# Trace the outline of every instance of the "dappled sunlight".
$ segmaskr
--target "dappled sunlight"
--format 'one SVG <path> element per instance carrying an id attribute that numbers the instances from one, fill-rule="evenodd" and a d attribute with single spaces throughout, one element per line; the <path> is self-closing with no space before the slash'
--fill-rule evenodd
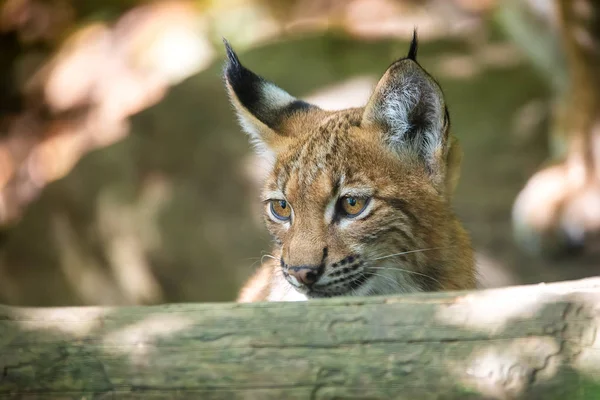
<path id="1" fill-rule="evenodd" d="M 115 288 L 110 278 L 96 260 L 88 254 L 82 246 L 79 237 L 70 223 L 66 215 L 57 213 L 53 216 L 51 229 L 53 232 L 54 239 L 58 244 L 61 270 L 65 278 L 71 287 L 80 299 L 83 304 L 103 304 L 107 305 L 122 304 L 124 300 L 120 294 Z"/>
<path id="2" fill-rule="evenodd" d="M 580 374 L 591 382 L 600 382 L 600 335 L 598 331 L 600 324 L 600 309 L 597 302 L 600 277 L 585 280 L 524 287 L 516 287 L 476 292 L 456 297 L 452 303 L 438 309 L 435 319 L 439 323 L 459 327 L 471 332 L 481 332 L 494 340 L 480 339 L 472 345 L 467 356 L 468 367 L 455 367 L 452 362 L 448 362 L 448 371 L 465 387 L 495 398 L 512 398 L 524 395 L 534 387 L 551 383 L 555 385 L 559 372 L 561 381 L 575 388 L 580 381 L 574 373 Z M 573 372 L 564 377 L 565 370 Z"/>
<path id="3" fill-rule="evenodd" d="M 512 43 L 482 43 L 476 45 L 474 51 L 466 53 L 455 53 L 441 54 L 436 57 L 436 62 L 433 67 L 433 71 L 439 76 L 459 80 L 471 80 L 482 74 L 488 69 L 513 68 L 523 62 L 523 58 L 519 53 L 517 48 Z"/>
<path id="4" fill-rule="evenodd" d="M 600 286 L 600 278 L 589 278 L 579 282 L 554 283 L 550 286 L 543 283 L 535 285 L 535 291 L 529 286 L 516 286 L 499 289 L 489 289 L 458 296 L 452 303 L 440 309 L 437 313 L 436 319 L 440 322 L 454 326 L 459 326 L 477 331 L 490 332 L 496 332 L 520 320 L 534 317 L 543 308 L 553 304 L 557 295 L 564 294 L 575 291 L 579 293 L 596 292 Z"/>
<path id="5" fill-rule="evenodd" d="M 463 54 L 452 54 L 448 55 L 441 55 L 437 64 L 434 69 L 437 75 L 454 79 L 472 79 L 481 72 L 481 67 L 477 62 L 473 55 Z"/>
<path id="6" fill-rule="evenodd" d="M 126 236 L 120 235 L 114 237 L 107 249 L 109 260 L 113 270 L 115 278 L 121 290 L 129 303 L 135 304 L 156 303 L 162 300 L 162 292 L 160 287 L 151 273 L 139 239 L 134 236 Z"/>
<path id="7" fill-rule="evenodd" d="M 475 55 L 480 64 L 488 68 L 513 68 L 524 61 L 524 59 L 518 48 L 509 42 L 503 42 L 499 43 L 487 43 L 479 47 L 479 48 Z"/>
<path id="8" fill-rule="evenodd" d="M 386 37 L 391 36 L 410 37 L 415 26 L 419 26 L 419 34 L 426 38 L 428 34 L 435 34 L 447 26 L 432 18 L 430 13 L 423 7 L 415 7 L 414 4 L 410 4 L 388 0 L 362 0 L 351 2 L 345 12 L 344 21 L 347 25 L 350 32 L 354 34 L 366 37 Z M 411 9 L 410 17 L 406 16 L 407 9 Z"/>
<path id="9" fill-rule="evenodd" d="M 20 89 L 29 109 L 7 122 L 8 138 L 0 138 L 0 149 L 14 137 L 28 136 L 24 148 L 18 151 L 13 146 L 5 146 L 12 154 L 12 168 L 3 169 L 0 175 L 0 188 L 5 210 L 0 215 L 0 224 L 7 224 L 19 219 L 24 207 L 37 196 L 44 186 L 70 172 L 82 156 L 95 148 L 107 146 L 123 139 L 129 131 L 128 119 L 133 115 L 159 102 L 171 86 L 207 67 L 215 58 L 215 51 L 207 36 L 209 28 L 206 20 L 195 3 L 182 0 L 168 0 L 148 3 L 131 8 L 113 22 L 93 20 L 70 27 L 73 17 L 72 4 L 65 5 L 65 10 L 50 10 L 36 2 L 10 1 L 1 7 L 4 28 L 10 27 L 31 36 L 31 40 L 40 40 L 41 34 L 49 34 L 43 40 L 50 41 L 57 46 L 47 56 L 37 55 L 39 60 L 33 69 L 22 76 L 23 82 Z M 57 44 L 58 36 L 65 36 L 64 40 Z"/>
<path id="10" fill-rule="evenodd" d="M 101 307 L 89 307 L 77 309 L 75 313 L 73 308 L 66 307 L 64 308 L 25 308 L 16 310 L 10 317 L 18 323 L 18 328 L 25 332 L 46 331 L 53 330 L 58 332 L 73 339 L 84 338 L 92 334 L 97 330 L 101 330 L 102 328 L 104 317 L 110 313 L 110 309 Z M 55 340 L 55 335 L 48 335 L 49 340 Z M 43 334 L 40 340 L 43 341 Z"/>
<path id="11" fill-rule="evenodd" d="M 275 2 L 252 1 L 238 0 L 225 0 L 223 1 L 214 1 L 207 13 L 210 19 L 212 29 L 215 30 L 214 34 L 219 38 L 224 37 L 231 42 L 244 46 L 251 46 L 264 41 L 272 40 L 283 34 L 285 21 L 278 20 L 278 10 L 280 4 L 284 4 L 284 15 L 292 2 L 285 4 L 279 1 Z M 314 29 L 314 26 L 310 26 L 310 30 Z"/>
<path id="12" fill-rule="evenodd" d="M 40 188 L 49 182 L 62 177 L 70 171 L 77 161 L 85 146 L 83 137 L 74 130 L 72 124 L 66 123 L 56 123 L 55 130 L 56 134 L 50 133 L 49 137 L 38 144 L 32 151 L 27 159 L 27 172 L 33 185 Z"/>
<path id="13" fill-rule="evenodd" d="M 590 346 L 594 345 L 594 348 L 586 348 L 582 350 L 574 363 L 576 370 L 588 378 L 600 384 L 600 329 L 598 329 L 598 325 L 600 325 L 600 320 L 598 317 L 594 323 L 590 323 L 585 329 L 583 335 L 586 339 L 587 344 Z"/>
<path id="14" fill-rule="evenodd" d="M 127 326 L 108 333 L 102 337 L 102 344 L 104 351 L 110 354 L 119 355 L 128 357 L 130 362 L 135 365 L 146 365 L 152 362 L 152 356 L 156 347 L 162 339 L 168 339 L 180 332 L 188 328 L 195 322 L 191 319 L 176 315 L 164 314 L 160 315 L 150 315 L 141 321 L 132 323 Z"/>
<path id="15" fill-rule="evenodd" d="M 108 108 L 116 100 L 119 107 L 112 109 L 110 118 L 121 118 L 126 117 L 160 100 L 166 87 L 176 83 L 207 66 L 214 58 L 214 49 L 208 44 L 203 32 L 206 28 L 199 24 L 199 15 L 196 9 L 187 2 L 177 1 L 164 1 L 135 8 L 125 14 L 112 26 L 101 23 L 94 23 L 82 28 L 69 38 L 54 57 L 41 71 L 29 85 L 29 91 L 34 91 L 40 84 L 49 106 L 56 110 L 66 110 L 79 106 L 90 105 Z"/>
<path id="16" fill-rule="evenodd" d="M 14 170 L 14 163 L 10 152 L 6 145 L 0 144 L 0 187 L 3 187 L 8 181 L 12 175 Z M 3 213 L 0 209 L 0 219 Z"/>
<path id="17" fill-rule="evenodd" d="M 553 337 L 531 337 L 508 341 L 499 341 L 493 345 L 483 344 L 477 348 L 468 356 L 467 369 L 459 369 L 449 368 L 449 372 L 455 376 L 462 386 L 475 390 L 486 396 L 497 398 L 514 398 L 523 395 L 533 381 L 537 384 L 542 384 L 552 379 L 556 374 L 561 364 L 560 345 Z"/>
<path id="18" fill-rule="evenodd" d="M 470 19 L 455 3 L 447 2 L 439 2 L 434 5 L 427 2 L 419 2 L 384 0 L 359 0 L 348 2 L 343 14 L 343 25 L 350 33 L 361 37 L 370 38 L 392 37 L 401 38 L 406 38 L 410 37 L 415 26 L 419 28 L 419 36 L 425 39 L 438 39 L 452 32 L 463 31 L 473 31 L 476 27 L 477 23 L 475 19 Z"/>
<path id="19" fill-rule="evenodd" d="M 95 23 L 82 28 L 67 40 L 59 51 L 50 62 L 41 69 L 28 83 L 28 91 L 36 91 L 38 85 L 42 87 L 44 97 L 49 106 L 56 111 L 64 111 L 74 107 L 81 106 L 87 103 L 95 82 L 95 77 L 101 72 L 105 62 L 103 55 L 110 43 L 110 30 L 105 24 Z"/>
<path id="20" fill-rule="evenodd" d="M 403 398 L 416 399 L 442 395 L 449 398 L 527 399 L 532 398 L 596 398 L 600 385 L 599 343 L 596 328 L 600 322 L 598 303 L 599 279 L 549 285 L 547 292 L 565 294 L 546 299 L 533 317 L 512 322 L 502 330 L 478 333 L 469 328 L 452 326 L 436 320 L 436 311 L 461 298 L 461 293 L 430 293 L 384 298 L 380 297 L 324 299 L 302 303 L 171 305 L 151 307 L 35 309 L 0 307 L 0 371 L 4 371 L 0 394 L 16 390 L 41 392 L 51 387 L 55 395 L 84 395 L 108 392 L 127 395 L 134 391 L 142 396 L 160 393 L 161 397 L 193 393 L 198 395 L 219 390 L 218 395 L 262 398 L 256 390 L 277 387 L 272 398 L 289 398 L 291 393 L 301 393 L 304 399 L 317 392 L 340 398 L 355 397 L 357 388 L 365 398 L 396 398 L 401 387 Z M 522 289 L 537 292 L 540 287 L 530 286 Z M 514 295 L 507 289 L 506 300 Z M 51 367 L 58 373 L 47 373 Z"/>
<path id="21" fill-rule="evenodd" d="M 98 199 L 97 215 L 99 224 L 99 232 L 107 252 L 108 262 L 120 291 L 130 304 L 157 303 L 163 299 L 162 291 L 151 270 L 147 257 L 147 249 L 160 247 L 161 242 L 160 231 L 156 225 L 157 215 L 168 199 L 168 186 L 161 185 L 161 181 L 157 179 L 153 185 L 150 181 L 143 189 L 140 196 L 140 207 L 129 206 L 118 200 L 117 196 L 109 192 L 102 193 Z M 144 218 L 140 218 L 140 212 L 144 212 Z"/>
<path id="22" fill-rule="evenodd" d="M 572 348 L 575 358 L 573 365 L 577 372 L 585 376 L 590 380 L 600 384 L 600 304 L 597 297 L 593 295 L 597 292 L 591 287 L 586 288 L 582 287 L 577 294 L 573 296 L 577 303 L 577 305 L 568 311 L 567 317 L 572 316 L 576 318 L 575 323 L 568 323 L 564 332 L 567 342 Z M 600 278 L 594 278 L 590 284 L 592 286 L 595 281 L 596 287 L 600 286 Z"/>
<path id="23" fill-rule="evenodd" d="M 184 79 L 201 70 L 205 69 L 214 59 L 216 53 L 207 36 L 210 28 L 207 19 L 193 3 L 188 1 L 170 0 L 154 3 L 149 6 L 136 8 L 118 22 L 115 28 L 115 36 L 120 37 L 137 24 L 135 31 L 123 47 L 127 53 L 133 67 L 171 85 L 179 83 Z"/>
<path id="24" fill-rule="evenodd" d="M 305 98 L 306 101 L 313 103 L 327 110 L 340 110 L 346 108 L 357 107 L 361 107 L 365 105 L 374 89 L 377 83 L 377 78 L 374 76 L 361 76 L 349 79 L 337 84 L 326 86 L 313 93 L 308 94 Z"/>
<path id="25" fill-rule="evenodd" d="M 544 304 L 545 300 L 551 299 L 551 295 L 540 291 L 532 292 L 519 287 L 500 289 L 491 289 L 458 297 L 453 303 L 439 310 L 437 314 L 436 320 L 442 323 L 490 333 L 497 332 L 516 319 L 530 318 L 535 315 Z M 506 295 L 508 290 L 511 295 Z"/>

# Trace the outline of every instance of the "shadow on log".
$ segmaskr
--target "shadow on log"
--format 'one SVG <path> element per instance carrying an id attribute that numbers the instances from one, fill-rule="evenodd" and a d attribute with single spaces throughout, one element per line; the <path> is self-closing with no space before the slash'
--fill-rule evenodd
<path id="1" fill-rule="evenodd" d="M 395 297 L 343 298 L 294 303 L 218 304 L 183 304 L 146 307 L 24 308 L 0 307 L 0 397 L 25 398 L 97 398 L 308 399 L 596 399 L 600 398 L 600 277 L 586 280 L 472 292 L 432 293 Z"/>

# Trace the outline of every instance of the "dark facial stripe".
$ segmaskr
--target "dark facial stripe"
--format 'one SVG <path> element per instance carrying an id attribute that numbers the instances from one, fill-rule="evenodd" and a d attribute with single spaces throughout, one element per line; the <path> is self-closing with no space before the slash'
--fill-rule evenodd
<path id="1" fill-rule="evenodd" d="M 415 274 L 411 274 L 411 279 L 424 291 L 430 292 L 437 291 L 441 290 L 439 280 L 443 278 L 438 276 L 437 268 L 426 268 L 427 274 L 435 278 L 435 280 L 428 276 L 424 276 Z"/>
<path id="2" fill-rule="evenodd" d="M 316 287 L 308 293 L 308 297 L 330 297 L 336 295 L 342 295 L 347 294 L 352 290 L 356 290 L 369 280 L 374 275 L 366 271 L 365 272 L 357 273 L 337 280 L 337 282 L 332 282 L 324 287 Z"/>
<path id="3" fill-rule="evenodd" d="M 406 232 L 397 225 L 393 225 L 387 226 L 381 228 L 377 231 L 368 236 L 363 238 L 363 243 L 370 244 L 379 240 L 384 236 L 393 233 L 401 236 L 406 245 L 414 247 L 415 243 L 414 239 Z"/>
<path id="4" fill-rule="evenodd" d="M 341 184 L 341 177 L 338 176 L 333 185 L 332 190 L 332 195 L 337 196 L 337 195 L 339 192 Z"/>
<path id="5" fill-rule="evenodd" d="M 375 197 L 378 199 L 385 202 L 391 206 L 391 207 L 405 215 L 409 218 L 413 226 L 418 227 L 419 225 L 419 221 L 417 217 L 409 209 L 408 204 L 405 200 L 393 198 L 381 197 Z"/>

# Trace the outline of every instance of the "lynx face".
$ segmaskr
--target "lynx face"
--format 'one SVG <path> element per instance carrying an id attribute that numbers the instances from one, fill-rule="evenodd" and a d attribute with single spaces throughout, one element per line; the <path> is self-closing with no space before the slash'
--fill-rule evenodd
<path id="1" fill-rule="evenodd" d="M 228 63 L 225 70 L 226 85 L 242 125 L 260 153 L 271 161 L 272 169 L 264 185 L 263 196 L 265 221 L 277 244 L 273 253 L 276 262 L 267 263 L 241 294 L 241 301 L 291 299 L 290 291 L 312 298 L 345 295 L 366 295 L 473 288 L 474 284 L 472 253 L 468 237 L 451 210 L 450 198 L 457 179 L 460 156 L 457 143 L 449 135 L 449 118 L 440 87 L 416 62 L 417 42 L 414 36 L 408 56 L 393 63 L 384 74 L 365 108 L 330 112 L 296 99 L 281 89 L 245 68 L 227 43 Z"/>

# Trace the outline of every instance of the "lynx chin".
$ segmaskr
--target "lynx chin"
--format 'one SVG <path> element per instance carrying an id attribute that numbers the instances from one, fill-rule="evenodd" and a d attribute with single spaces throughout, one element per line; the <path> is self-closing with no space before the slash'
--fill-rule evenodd
<path id="1" fill-rule="evenodd" d="M 468 235 L 452 210 L 451 198 L 459 176 L 461 153 L 457 140 L 450 134 L 450 118 L 440 86 L 417 62 L 417 39 L 415 31 L 407 56 L 396 61 L 385 71 L 365 106 L 337 111 L 327 111 L 298 99 L 245 67 L 225 40 L 228 61 L 224 71 L 225 84 L 241 125 L 260 155 L 269 160 L 271 169 L 265 181 L 262 196 L 266 224 L 274 239 L 275 246 L 270 257 L 244 286 L 238 298 L 238 302 L 289 301 L 338 296 L 359 296 L 431 291 L 472 289 L 476 283 L 472 249 Z"/>

